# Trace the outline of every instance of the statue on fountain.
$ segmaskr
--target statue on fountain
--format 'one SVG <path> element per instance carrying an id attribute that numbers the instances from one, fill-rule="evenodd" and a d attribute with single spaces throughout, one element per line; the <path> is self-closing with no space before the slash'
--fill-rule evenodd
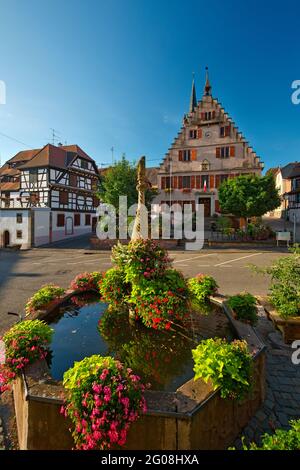
<path id="1" fill-rule="evenodd" d="M 149 188 L 149 183 L 146 177 L 146 160 L 145 156 L 140 158 L 137 167 L 137 184 L 136 188 L 138 192 L 138 202 L 135 220 L 133 229 L 131 237 L 131 240 L 144 239 L 148 239 L 148 218 L 147 211 L 145 205 L 145 190 Z"/>

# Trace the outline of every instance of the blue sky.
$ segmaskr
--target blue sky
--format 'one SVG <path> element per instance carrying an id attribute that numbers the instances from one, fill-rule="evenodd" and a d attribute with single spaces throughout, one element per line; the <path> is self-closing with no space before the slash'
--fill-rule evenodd
<path id="1" fill-rule="evenodd" d="M 209 67 L 214 96 L 218 98 L 268 167 L 300 159 L 300 107 L 291 103 L 291 82 L 300 78 L 300 4 L 296 1 L 285 1 L 191 0 L 187 1 L 169 0 L 63 0 L 0 0 L 0 80 L 5 81 L 7 89 L 6 105 L 0 105 L 0 153 L 2 162 L 26 147 L 1 135 L 6 134 L 34 148 L 39 147 L 50 141 L 50 128 L 58 129 L 61 142 L 77 143 L 100 163 L 111 163 L 111 146 L 115 147 L 115 157 L 119 159 L 123 151 L 131 161 L 143 154 L 147 156 L 148 166 L 157 165 L 172 142 L 181 124 L 182 116 L 188 109 L 192 72 L 196 72 L 196 84 L 199 99 L 203 90 L 205 65 Z"/>

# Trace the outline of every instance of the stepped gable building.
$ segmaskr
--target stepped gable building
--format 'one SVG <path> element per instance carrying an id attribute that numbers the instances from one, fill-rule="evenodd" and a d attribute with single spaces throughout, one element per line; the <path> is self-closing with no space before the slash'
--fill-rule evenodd
<path id="1" fill-rule="evenodd" d="M 96 223 L 95 213 L 98 202 L 95 193 L 99 178 L 98 169 L 94 160 L 85 153 L 78 145 L 56 146 L 48 144 L 41 149 L 20 152 L 3 165 L 0 171 L 0 246 L 20 245 L 23 249 L 32 246 L 37 246 L 90 232 Z"/>
<path id="2" fill-rule="evenodd" d="M 164 203 L 192 204 L 193 210 L 197 209 L 195 204 L 203 204 L 205 216 L 209 217 L 219 212 L 218 187 L 226 178 L 233 178 L 239 175 L 252 173 L 261 174 L 263 166 L 260 158 L 246 140 L 233 121 L 226 112 L 219 101 L 212 96 L 212 90 L 207 69 L 203 97 L 197 102 L 195 83 L 193 78 L 189 110 L 188 114 L 184 115 L 182 127 L 164 158 L 158 173 L 158 186 L 160 193 L 155 202 L 159 204 Z"/>

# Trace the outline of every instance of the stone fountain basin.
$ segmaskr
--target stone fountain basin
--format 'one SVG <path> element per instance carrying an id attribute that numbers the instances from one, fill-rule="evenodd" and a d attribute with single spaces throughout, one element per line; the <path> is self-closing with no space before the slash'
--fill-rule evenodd
<path id="1" fill-rule="evenodd" d="M 265 346 L 252 327 L 234 319 L 224 297 L 216 296 L 210 300 L 221 307 L 226 315 L 237 338 L 246 340 L 254 362 L 253 389 L 246 398 L 242 401 L 221 398 L 219 390 L 214 391 L 211 383 L 206 384 L 203 380 L 188 380 L 174 392 L 160 391 L 146 391 L 148 410 L 130 429 L 125 449 L 132 450 L 210 450 L 226 449 L 235 439 L 263 402 L 265 397 Z M 13 389 L 19 442 L 20 450 L 66 450 L 73 448 L 73 440 L 69 430 L 70 424 L 59 412 L 64 400 L 64 389 L 61 383 L 52 379 L 46 361 L 39 361 L 26 369 L 24 373 L 14 384 Z M 41 312 L 35 316 L 42 319 L 47 319 L 47 312 Z M 65 295 L 73 296 L 74 292 Z"/>

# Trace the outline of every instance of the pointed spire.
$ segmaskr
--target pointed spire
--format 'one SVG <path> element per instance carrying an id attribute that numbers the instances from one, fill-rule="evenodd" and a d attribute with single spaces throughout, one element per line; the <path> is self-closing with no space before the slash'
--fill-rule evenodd
<path id="1" fill-rule="evenodd" d="M 208 67 L 206 65 L 205 71 L 206 69 L 206 80 L 205 84 L 204 93 L 206 96 L 210 96 L 211 94 L 211 90 L 212 88 L 210 84 L 208 71 Z"/>
<path id="2" fill-rule="evenodd" d="M 189 111 L 190 113 L 194 112 L 195 109 L 197 105 L 196 92 L 195 86 L 194 73 L 193 74 L 192 87 L 190 100 L 190 104 Z"/>

